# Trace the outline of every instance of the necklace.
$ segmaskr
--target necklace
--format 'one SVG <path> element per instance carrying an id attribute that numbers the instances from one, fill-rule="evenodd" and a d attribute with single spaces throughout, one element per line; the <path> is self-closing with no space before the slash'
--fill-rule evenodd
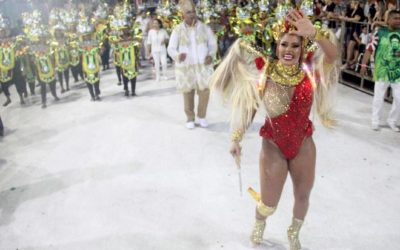
<path id="1" fill-rule="evenodd" d="M 296 65 L 286 66 L 279 62 L 276 62 L 272 67 L 271 74 L 271 78 L 274 82 L 285 86 L 292 87 L 298 85 L 300 82 L 304 77 L 304 72 L 300 69 L 298 65 Z"/>

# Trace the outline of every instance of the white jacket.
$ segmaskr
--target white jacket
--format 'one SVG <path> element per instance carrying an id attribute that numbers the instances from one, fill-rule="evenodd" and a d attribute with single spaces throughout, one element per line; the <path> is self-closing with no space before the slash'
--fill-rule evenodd
<path id="1" fill-rule="evenodd" d="M 177 89 L 183 92 L 188 92 L 194 89 L 204 90 L 208 88 L 209 79 L 213 71 L 213 64 L 205 65 L 204 63 L 207 56 L 214 57 L 217 51 L 217 44 L 215 36 L 211 29 L 206 25 L 198 20 L 194 26 L 195 27 L 190 27 L 183 22 L 174 29 L 171 35 L 168 47 L 168 53 L 175 61 L 175 68 L 177 83 Z M 187 53 L 186 59 L 182 62 L 178 62 L 178 55 L 181 53 Z"/>

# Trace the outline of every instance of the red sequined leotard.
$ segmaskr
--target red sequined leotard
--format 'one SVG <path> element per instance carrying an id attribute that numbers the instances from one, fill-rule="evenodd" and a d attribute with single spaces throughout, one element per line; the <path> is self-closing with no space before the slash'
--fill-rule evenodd
<path id="1" fill-rule="evenodd" d="M 309 116 L 313 100 L 312 87 L 310 80 L 306 74 L 302 81 L 295 87 L 293 95 L 287 111 L 284 113 L 272 118 L 266 118 L 265 123 L 260 130 L 260 135 L 264 138 L 272 140 L 279 148 L 284 156 L 289 160 L 295 158 L 299 151 L 303 141 L 307 137 L 311 136 L 313 132 L 313 127 L 312 123 L 309 119 Z"/>

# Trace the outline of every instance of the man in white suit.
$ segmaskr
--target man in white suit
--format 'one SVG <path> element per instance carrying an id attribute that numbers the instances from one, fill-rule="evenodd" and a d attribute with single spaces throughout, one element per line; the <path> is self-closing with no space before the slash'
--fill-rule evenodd
<path id="1" fill-rule="evenodd" d="M 210 28 L 206 25 L 198 20 L 196 15 L 195 6 L 191 0 L 184 0 L 179 3 L 183 16 L 183 22 L 174 29 L 171 35 L 168 47 L 168 53 L 175 62 L 175 70 L 177 82 L 177 89 L 183 93 L 184 99 L 184 108 L 187 118 L 186 128 L 191 129 L 195 128 L 194 96 L 196 91 L 199 97 L 198 110 L 197 114 L 198 122 L 201 127 L 207 127 L 206 112 L 210 93 L 208 84 L 210 76 L 213 72 L 213 67 L 212 62 L 217 50 L 217 44 L 215 36 Z"/>

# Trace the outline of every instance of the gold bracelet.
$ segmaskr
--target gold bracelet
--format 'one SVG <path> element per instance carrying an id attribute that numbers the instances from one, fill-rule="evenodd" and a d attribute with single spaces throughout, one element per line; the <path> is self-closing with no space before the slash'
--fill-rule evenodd
<path id="1" fill-rule="evenodd" d="M 311 40 L 315 41 L 319 41 L 325 38 L 329 38 L 329 33 L 325 30 L 319 27 L 316 27 L 316 32 L 314 36 Z"/>
<path id="2" fill-rule="evenodd" d="M 325 37 L 321 29 L 317 29 L 316 32 L 315 37 L 314 35 L 314 40 L 317 41 L 321 40 L 321 39 L 325 38 Z"/>
<path id="3" fill-rule="evenodd" d="M 239 129 L 237 129 L 233 131 L 231 137 L 232 142 L 239 142 L 241 141 L 243 137 L 243 132 Z"/>

